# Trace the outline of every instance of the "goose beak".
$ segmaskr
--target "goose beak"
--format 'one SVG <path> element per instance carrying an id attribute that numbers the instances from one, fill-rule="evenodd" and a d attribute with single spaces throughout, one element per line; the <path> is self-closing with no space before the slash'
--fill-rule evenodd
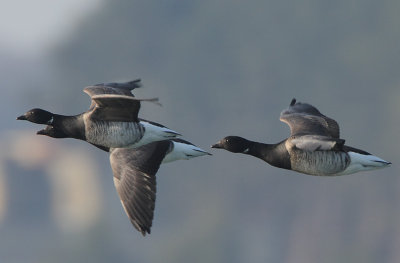
<path id="1" fill-rule="evenodd" d="M 41 129 L 43 130 L 40 130 L 35 134 L 40 135 L 46 135 L 46 129 Z"/>
<path id="2" fill-rule="evenodd" d="M 218 149 L 222 148 L 221 144 L 218 142 L 218 143 L 211 145 L 211 148 L 217 148 Z"/>
<path id="3" fill-rule="evenodd" d="M 45 135 L 50 136 L 51 132 L 52 134 L 53 128 L 53 127 L 49 125 L 47 126 L 45 126 L 47 127 L 43 129 L 38 131 L 36 134 L 39 135 Z"/>
<path id="4" fill-rule="evenodd" d="M 26 116 L 24 115 L 22 115 L 18 117 L 17 116 L 16 120 L 27 120 Z"/>

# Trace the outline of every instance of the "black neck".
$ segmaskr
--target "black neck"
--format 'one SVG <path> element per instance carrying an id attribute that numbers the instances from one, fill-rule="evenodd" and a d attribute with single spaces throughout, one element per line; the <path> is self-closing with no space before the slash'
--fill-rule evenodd
<path id="1" fill-rule="evenodd" d="M 266 144 L 257 142 L 249 141 L 250 146 L 248 151 L 246 154 L 252 155 L 265 161 L 271 165 L 277 167 L 287 169 L 291 168 L 290 162 L 290 158 L 289 154 L 286 149 L 285 145 L 285 141 L 280 142 L 276 144 Z"/>
<path id="2" fill-rule="evenodd" d="M 54 119 L 52 125 L 52 126 L 60 131 L 62 131 L 66 136 L 66 137 L 84 140 L 86 139 L 85 134 L 85 128 L 83 119 L 81 114 L 73 116 L 66 116 L 62 115 L 54 114 Z"/>

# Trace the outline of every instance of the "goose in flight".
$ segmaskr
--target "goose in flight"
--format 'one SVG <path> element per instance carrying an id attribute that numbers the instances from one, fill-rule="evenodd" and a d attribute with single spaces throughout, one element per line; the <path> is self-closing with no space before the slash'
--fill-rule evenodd
<path id="1" fill-rule="evenodd" d="M 66 116 L 56 115 L 40 109 L 34 109 L 17 118 L 19 120 L 27 120 L 34 123 L 43 124 L 47 125 L 45 129 L 40 130 L 38 134 L 56 138 L 74 138 L 84 140 L 105 151 L 109 152 L 110 156 L 110 162 L 114 177 L 114 183 L 124 209 L 134 227 L 143 235 L 150 234 L 154 214 L 156 193 L 156 174 L 161 164 L 178 160 L 185 160 L 200 156 L 211 154 L 183 139 L 174 138 L 159 140 L 134 147 L 113 148 L 103 144 L 98 143 L 98 140 L 87 140 L 86 137 L 76 137 L 77 122 L 76 119 L 83 118 L 82 114 L 77 116 Z M 89 112 L 99 107 L 98 103 L 103 103 L 96 100 L 97 96 L 123 96 L 133 98 L 132 90 L 140 86 L 140 80 L 136 80 L 124 83 L 115 83 L 99 84 L 85 88 L 85 92 L 91 96 L 92 101 Z M 152 125 L 166 131 L 169 129 L 158 123 L 147 121 L 142 119 L 138 119 L 140 123 L 148 126 Z M 114 107 L 115 112 L 111 112 L 113 116 L 119 116 L 118 107 Z M 121 101 L 121 107 L 126 106 Z M 101 117 L 96 121 L 102 121 Z"/>
<path id="2" fill-rule="evenodd" d="M 344 175 L 364 171 L 387 167 L 390 163 L 365 151 L 349 146 L 345 145 L 345 140 L 340 138 L 340 132 L 338 123 L 334 120 L 324 115 L 316 108 L 310 104 L 297 102 L 293 99 L 288 108 L 282 111 L 280 115 L 280 120 L 288 124 L 290 128 L 291 133 L 290 137 L 276 144 L 269 144 L 256 142 L 237 136 L 229 136 L 224 138 L 212 146 L 212 148 L 220 148 L 235 153 L 240 153 L 254 156 L 263 160 L 271 165 L 276 167 L 295 171 L 306 174 L 324 176 Z"/>
<path id="3" fill-rule="evenodd" d="M 100 84 L 93 86 L 86 87 L 83 91 L 91 97 L 91 104 L 88 111 L 74 116 L 68 116 L 56 114 L 50 112 L 39 108 L 32 109 L 17 118 L 19 120 L 27 120 L 34 123 L 41 124 L 48 124 L 47 128 L 38 132 L 38 134 L 51 135 L 46 132 L 51 132 L 52 128 L 56 128 L 58 138 L 73 138 L 86 141 L 98 147 L 113 148 L 122 148 L 126 147 L 135 148 L 146 144 L 155 141 L 165 140 L 177 137 L 180 134 L 160 124 L 148 121 L 138 118 L 138 114 L 141 105 L 141 101 L 152 101 L 156 103 L 157 99 L 138 99 L 133 96 L 130 90 L 140 87 L 140 79 L 125 83 L 118 83 Z"/>

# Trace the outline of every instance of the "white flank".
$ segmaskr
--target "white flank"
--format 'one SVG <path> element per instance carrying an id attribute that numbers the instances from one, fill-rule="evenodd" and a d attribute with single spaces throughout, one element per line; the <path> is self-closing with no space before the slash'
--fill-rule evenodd
<path id="1" fill-rule="evenodd" d="M 174 161 L 179 160 L 185 160 L 200 156 L 207 155 L 209 155 L 209 153 L 198 147 L 194 145 L 173 141 L 174 146 L 172 151 L 166 155 L 162 162 L 165 163 Z"/>
<path id="2" fill-rule="evenodd" d="M 373 155 L 365 155 L 353 152 L 348 152 L 349 155 L 351 159 L 351 161 L 348 167 L 342 172 L 337 174 L 338 175 L 343 175 L 355 173 L 360 171 L 364 171 L 377 169 L 386 167 L 390 165 L 391 163 Z"/>
<path id="3" fill-rule="evenodd" d="M 136 143 L 130 146 L 131 147 L 137 148 L 138 147 L 155 141 L 159 141 L 171 139 L 175 138 L 180 135 L 180 134 L 172 130 L 165 127 L 154 125 L 148 122 L 144 121 L 140 121 L 140 123 L 144 128 L 145 129 L 143 137 Z"/>

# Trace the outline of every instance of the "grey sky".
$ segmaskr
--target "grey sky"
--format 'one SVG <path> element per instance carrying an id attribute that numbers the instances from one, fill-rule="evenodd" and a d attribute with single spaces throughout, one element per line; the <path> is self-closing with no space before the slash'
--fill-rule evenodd
<path id="1" fill-rule="evenodd" d="M 101 0 L 86 0 L 82 1 L 78 0 L 64 0 L 60 1 L 42 0 L 33 1 L 25 0 L 18 0 L 14 1 L 9 1 L 5 4 L 3 3 L 0 12 L 0 34 L 1 38 L 0 47 L 7 50 L 30 53 L 41 53 L 58 42 L 67 37 L 72 33 L 74 28 L 79 22 L 84 17 L 95 10 L 101 2 Z"/>

